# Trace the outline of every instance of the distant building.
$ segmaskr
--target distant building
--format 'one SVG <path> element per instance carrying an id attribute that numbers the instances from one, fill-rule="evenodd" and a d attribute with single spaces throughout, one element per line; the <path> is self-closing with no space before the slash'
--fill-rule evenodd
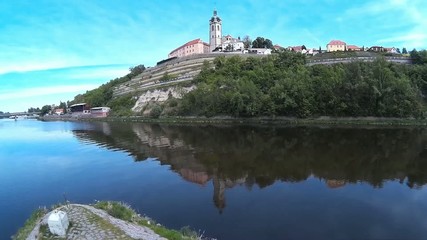
<path id="1" fill-rule="evenodd" d="M 331 40 L 327 45 L 327 52 L 344 51 L 348 50 L 347 49 L 346 46 L 347 46 L 345 42 L 338 40 Z"/>
<path id="2" fill-rule="evenodd" d="M 303 45 L 301 46 L 289 46 L 287 49 L 287 50 L 299 53 L 305 54 L 307 51 L 306 47 Z"/>
<path id="3" fill-rule="evenodd" d="M 109 115 L 110 109 L 109 107 L 94 107 L 90 109 L 90 112 L 93 117 L 107 117 Z"/>
<path id="4" fill-rule="evenodd" d="M 276 43 L 273 47 L 274 50 L 279 51 L 286 49 L 285 48 L 277 44 Z"/>
<path id="5" fill-rule="evenodd" d="M 168 58 L 177 57 L 183 57 L 198 54 L 208 53 L 209 51 L 209 45 L 201 40 L 200 39 L 197 39 L 190 41 L 172 51 L 173 52 L 169 53 Z"/>
<path id="6" fill-rule="evenodd" d="M 307 55 L 311 55 L 313 56 L 321 52 L 319 52 L 319 49 L 314 48 L 310 48 L 308 49 L 307 49 L 305 54 Z"/>
<path id="7" fill-rule="evenodd" d="M 385 52 L 385 49 L 381 46 L 373 46 L 369 48 L 368 51 L 375 52 Z"/>
<path id="8" fill-rule="evenodd" d="M 60 115 L 64 114 L 64 109 L 62 108 L 57 108 L 55 109 L 54 110 L 54 114 Z"/>
<path id="9" fill-rule="evenodd" d="M 240 40 L 240 38 L 234 38 L 230 35 L 227 35 L 221 39 L 221 46 L 220 50 L 221 50 L 224 52 L 231 52 L 240 51 L 240 52 L 244 50 L 244 45 L 243 41 Z"/>
<path id="10" fill-rule="evenodd" d="M 246 53 L 253 54 L 270 55 L 272 52 L 272 50 L 267 48 L 250 48 L 246 51 L 248 52 Z"/>
<path id="11" fill-rule="evenodd" d="M 359 47 L 355 45 L 347 45 L 347 50 L 350 51 L 363 51 L 362 48 Z"/>
<path id="12" fill-rule="evenodd" d="M 386 52 L 394 54 L 397 54 L 398 53 L 396 48 L 394 47 L 390 47 L 392 48 L 384 48 Z"/>
<path id="13" fill-rule="evenodd" d="M 69 107 L 70 108 L 70 112 L 74 115 L 89 114 L 90 114 L 90 108 L 88 104 L 86 103 L 77 103 L 79 104 L 74 104 Z"/>

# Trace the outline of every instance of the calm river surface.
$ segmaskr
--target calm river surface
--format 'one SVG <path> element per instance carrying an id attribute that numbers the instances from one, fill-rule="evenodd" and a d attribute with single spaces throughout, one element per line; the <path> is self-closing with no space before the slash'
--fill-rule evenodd
<path id="1" fill-rule="evenodd" d="M 0 239 L 8 239 L 24 222 L 35 208 L 62 202 L 64 192 L 70 201 L 80 203 L 92 203 L 96 200 L 114 200 L 126 202 L 141 213 L 146 214 L 165 226 L 177 229 L 187 226 L 204 231 L 205 235 L 222 239 L 426 239 L 427 233 L 427 129 L 285 127 L 241 126 L 178 126 L 132 123 L 45 122 L 31 120 L 0 120 Z"/>

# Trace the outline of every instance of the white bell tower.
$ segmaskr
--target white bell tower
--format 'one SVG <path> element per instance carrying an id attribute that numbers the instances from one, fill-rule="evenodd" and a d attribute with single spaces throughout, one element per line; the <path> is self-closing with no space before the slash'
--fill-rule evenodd
<path id="1" fill-rule="evenodd" d="M 221 45 L 222 33 L 222 23 L 221 19 L 217 16 L 217 12 L 215 9 L 213 12 L 213 16 L 210 20 L 210 28 L 209 35 L 210 33 L 209 39 L 210 39 L 209 43 L 210 47 L 210 52 L 211 52 L 217 47 Z"/>

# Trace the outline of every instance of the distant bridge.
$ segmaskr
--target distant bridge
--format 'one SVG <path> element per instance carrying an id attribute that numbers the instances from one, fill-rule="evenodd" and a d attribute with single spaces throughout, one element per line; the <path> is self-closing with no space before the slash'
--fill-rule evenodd
<path id="1" fill-rule="evenodd" d="M 342 58 L 322 59 L 317 59 L 307 60 L 307 64 L 305 64 L 309 66 L 321 64 L 331 65 L 329 64 L 347 63 L 359 61 L 371 62 L 375 61 L 378 57 L 349 57 L 347 58 Z M 392 62 L 402 64 L 411 64 L 412 62 L 410 58 L 404 57 L 384 57 L 385 61 Z"/>
<path id="2" fill-rule="evenodd" d="M 13 113 L 6 113 L 0 114 L 0 118 L 8 118 L 12 116 L 18 116 L 16 117 L 23 116 L 27 116 L 38 115 L 42 112 L 30 112 L 32 113 L 24 112 L 15 112 Z"/>

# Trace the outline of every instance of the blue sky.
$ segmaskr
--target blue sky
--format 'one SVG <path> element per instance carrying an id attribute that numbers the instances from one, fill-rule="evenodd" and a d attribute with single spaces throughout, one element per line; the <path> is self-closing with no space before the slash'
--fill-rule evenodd
<path id="1" fill-rule="evenodd" d="M 235 37 L 248 35 L 253 39 L 259 36 L 263 36 L 282 46 L 301 45 L 325 49 L 328 42 L 333 39 L 339 39 L 351 44 L 362 46 L 380 45 L 390 47 L 426 49 L 427 45 L 427 5 L 424 0 L 265 0 L 240 0 L 236 1 L 220 0 L 159 0 L 155 1 L 131 0 L 60 0 L 16 0 L 12 1 L 0 1 L 0 111 L 24 111 L 30 107 L 38 107 L 72 99 L 77 94 L 92 89 L 113 78 L 125 75 L 130 67 L 139 64 L 153 66 L 158 61 L 166 58 L 169 52 L 188 41 L 198 38 L 208 42 L 208 21 L 215 5 L 223 22 L 223 34 L 230 34 Z"/>

